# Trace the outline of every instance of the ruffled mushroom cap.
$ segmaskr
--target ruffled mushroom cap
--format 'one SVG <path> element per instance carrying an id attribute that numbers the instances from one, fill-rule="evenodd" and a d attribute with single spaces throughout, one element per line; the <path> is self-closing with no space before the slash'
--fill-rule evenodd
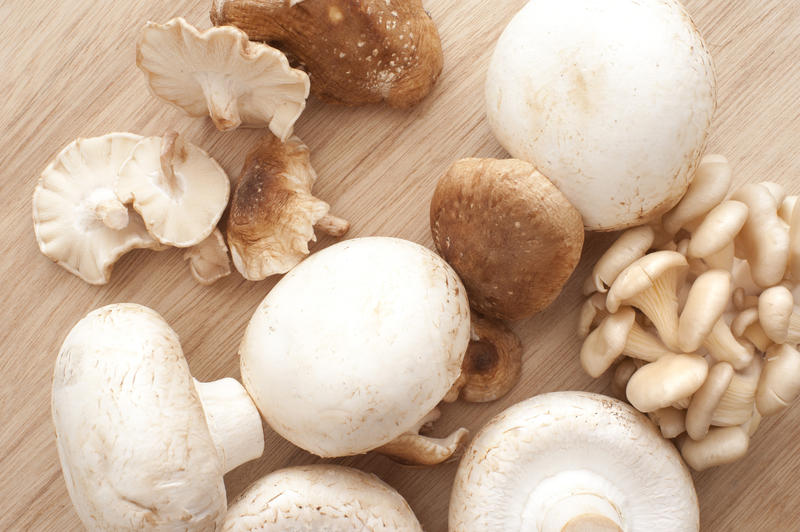
<path id="1" fill-rule="evenodd" d="M 276 532 L 299 531 L 354 532 L 362 531 L 379 532 L 423 532 L 413 512 L 402 496 L 375 476 L 350 468 L 333 465 L 309 465 L 282 469 L 269 474 L 252 484 L 232 504 L 221 527 L 223 532 Z"/>
<path id="2" fill-rule="evenodd" d="M 154 95 L 182 109 L 192 116 L 210 116 L 220 131 L 234 129 L 240 125 L 257 127 L 268 126 L 275 135 L 284 140 L 291 134 L 293 125 L 304 109 L 310 83 L 305 72 L 291 68 L 283 53 L 265 44 L 250 42 L 245 32 L 230 26 L 214 28 L 201 32 L 181 18 L 175 18 L 164 24 L 147 23 L 137 44 L 137 66 L 145 73 L 149 85 Z"/>
<path id="3" fill-rule="evenodd" d="M 211 234 L 227 205 L 230 191 L 230 183 L 226 174 L 219 164 L 204 151 L 192 144 L 183 141 L 176 132 L 169 132 L 163 137 L 149 137 L 141 140 L 133 150 L 130 157 L 121 168 L 116 186 L 116 193 L 122 202 L 131 203 L 136 211 L 140 213 L 148 230 L 159 242 L 177 247 L 189 247 L 198 244 Z"/>
<path id="4" fill-rule="evenodd" d="M 100 137 L 77 139 L 63 149 L 42 173 L 33 195 L 33 216 L 35 235 L 42 253 L 78 277 L 91 284 L 104 284 L 109 281 L 113 265 L 124 253 L 137 248 L 158 249 L 160 244 L 150 236 L 140 218 L 121 203 L 115 194 L 114 187 L 118 171 L 142 137 L 128 133 L 112 133 Z"/>
<path id="5" fill-rule="evenodd" d="M 190 271 L 197 282 L 203 285 L 210 285 L 231 273 L 230 262 L 228 256 L 228 249 L 220 230 L 215 228 L 211 235 L 198 244 L 187 249 L 184 254 L 184 259 L 189 261 Z"/>
<path id="6" fill-rule="evenodd" d="M 235 268 L 248 280 L 261 280 L 271 275 L 287 272 L 309 254 L 308 241 L 316 241 L 314 228 L 333 236 L 343 236 L 349 228 L 349 222 L 327 214 L 331 208 L 327 203 L 313 196 L 311 191 L 317 175 L 310 163 L 309 148 L 296 135 L 284 143 L 272 135 L 267 135 L 247 157 L 232 199 L 227 228 L 228 243 Z"/>

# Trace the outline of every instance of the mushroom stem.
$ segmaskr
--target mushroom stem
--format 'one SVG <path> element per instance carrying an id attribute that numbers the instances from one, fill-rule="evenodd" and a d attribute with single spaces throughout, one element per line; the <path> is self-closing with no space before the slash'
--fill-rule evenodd
<path id="1" fill-rule="evenodd" d="M 315 229 L 325 234 L 335 237 L 342 237 L 348 232 L 350 225 L 348 221 L 338 217 L 328 214 L 325 215 L 314 224 Z"/>
<path id="2" fill-rule="evenodd" d="M 702 344 L 716 361 L 723 361 L 728 362 L 732 365 L 734 369 L 740 370 L 748 366 L 753 359 L 754 354 L 752 349 L 736 340 L 730 328 L 723 318 L 719 318 L 714 325 L 709 335 L 704 339 Z"/>
<path id="3" fill-rule="evenodd" d="M 677 291 L 678 284 L 678 277 L 677 273 L 670 272 L 653 280 L 653 287 L 642 292 L 637 296 L 629 300 L 629 304 L 639 309 L 650 319 L 665 345 L 671 349 L 678 349 L 678 331 L 679 325 Z"/>
<path id="4" fill-rule="evenodd" d="M 219 131 L 226 131 L 235 129 L 242 123 L 238 107 L 238 100 L 228 82 L 221 76 L 208 75 L 203 79 L 199 80 L 204 94 L 210 116 L 215 125 Z"/>
<path id="5" fill-rule="evenodd" d="M 88 198 L 88 205 L 96 219 L 101 221 L 108 228 L 114 230 L 120 230 L 128 226 L 129 220 L 129 215 L 127 207 L 120 201 L 114 193 L 107 189 L 97 189 L 90 194 Z"/>
<path id="6" fill-rule="evenodd" d="M 603 496 L 593 493 L 576 493 L 556 501 L 546 510 L 540 530 L 567 532 L 622 532 L 619 513 L 615 505 Z"/>
<path id="7" fill-rule="evenodd" d="M 167 189 L 172 197 L 179 195 L 181 191 L 181 186 L 175 174 L 174 169 L 175 163 L 185 160 L 187 156 L 186 147 L 183 140 L 176 131 L 170 130 L 163 135 L 161 144 L 160 163 L 161 171 Z"/>
<path id="8" fill-rule="evenodd" d="M 376 449 L 376 451 L 402 464 L 409 465 L 420 465 L 427 466 L 439 464 L 449 459 L 466 440 L 469 434 L 468 430 L 460 427 L 445 438 L 433 438 L 420 435 L 419 432 L 422 427 L 437 420 L 441 415 L 439 409 L 434 409 L 419 422 L 415 427 L 386 444 Z"/>
<path id="9" fill-rule="evenodd" d="M 223 471 L 227 473 L 242 464 L 261 456 L 264 449 L 264 439 L 260 415 L 254 404 L 240 383 L 233 378 L 224 378 L 216 381 L 203 383 L 195 380 L 195 387 L 202 405 L 210 434 L 223 465 Z"/>

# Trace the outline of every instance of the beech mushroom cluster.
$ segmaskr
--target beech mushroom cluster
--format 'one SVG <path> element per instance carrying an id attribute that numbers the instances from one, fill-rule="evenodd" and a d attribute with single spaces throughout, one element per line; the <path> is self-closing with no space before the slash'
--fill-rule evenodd
<path id="1" fill-rule="evenodd" d="M 656 224 L 627 229 L 597 262 L 583 288 L 588 297 L 579 316 L 578 334 L 585 339 L 579 356 L 586 373 L 597 378 L 618 362 L 612 378 L 612 388 L 642 412 L 648 413 L 659 425 L 665 438 L 679 438 L 678 443 L 686 462 L 697 471 L 734 461 L 747 454 L 749 439 L 757 428 L 761 417 L 779 413 L 800 395 L 800 307 L 795 306 L 795 294 L 800 278 L 800 209 L 795 209 L 796 197 L 786 197 L 782 187 L 770 182 L 747 184 L 730 194 L 731 167 L 722 155 L 706 155 L 699 164 L 694 180 L 682 200 Z"/>
<path id="2" fill-rule="evenodd" d="M 34 230 L 41 252 L 89 284 L 104 284 L 109 281 L 113 265 L 124 253 L 137 248 L 160 250 L 168 246 L 187 248 L 186 257 L 190 262 L 192 273 L 199 282 L 207 285 L 230 272 L 226 247 L 216 226 L 228 202 L 230 185 L 227 175 L 215 160 L 195 145 L 186 142 L 173 130 L 162 137 L 143 137 L 129 133 L 111 133 L 100 137 L 75 140 L 63 149 L 42 173 L 33 195 Z"/>

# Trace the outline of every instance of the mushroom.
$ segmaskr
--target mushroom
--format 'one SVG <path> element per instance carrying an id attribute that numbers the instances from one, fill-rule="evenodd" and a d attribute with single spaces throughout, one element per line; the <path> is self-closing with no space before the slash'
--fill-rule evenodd
<path id="1" fill-rule="evenodd" d="M 749 308 L 757 307 L 759 302 L 759 296 L 747 295 L 743 287 L 737 287 L 733 292 L 733 298 L 734 308 L 739 311 Z"/>
<path id="2" fill-rule="evenodd" d="M 686 423 L 687 411 L 671 407 L 666 407 L 649 413 L 648 414 L 652 421 L 658 425 L 664 438 L 671 439 L 676 437 L 686 431 Z"/>
<path id="3" fill-rule="evenodd" d="M 790 227 L 789 232 L 789 266 L 788 271 L 794 281 L 800 284 L 800 209 L 793 209 L 791 217 L 788 223 Z"/>
<path id="4" fill-rule="evenodd" d="M 316 241 L 314 228 L 326 234 L 341 237 L 350 229 L 347 221 L 329 214 L 330 206 L 310 193 L 317 176 L 310 162 L 309 148 L 295 135 L 284 143 L 270 133 L 262 139 L 257 147 L 248 154 L 232 199 L 227 228 L 228 242 L 235 267 L 248 280 L 261 280 L 271 275 L 287 272 L 309 254 L 308 241 Z"/>
<path id="5" fill-rule="evenodd" d="M 758 298 L 758 311 L 757 311 L 759 322 L 767 337 L 773 342 L 777 344 L 782 344 L 787 341 L 790 323 L 794 307 L 794 299 L 791 291 L 785 287 L 779 285 L 767 289 L 762 292 Z"/>
<path id="6" fill-rule="evenodd" d="M 785 408 L 800 395 L 800 352 L 790 345 L 772 345 L 766 352 L 766 359 L 760 378 L 756 395 L 756 405 L 759 413 L 763 416 L 768 416 L 776 414 Z"/>
<path id="7" fill-rule="evenodd" d="M 532 397 L 505 410 L 483 427 L 467 449 L 457 471 L 449 506 L 449 531 L 513 532 L 525 530 L 560 531 L 610 531 L 637 530 L 644 525 L 653 531 L 699 530 L 699 514 L 696 496 L 690 475 L 674 447 L 666 441 L 648 419 L 623 402 L 601 395 L 582 392 L 555 392 Z"/>
<path id="8" fill-rule="evenodd" d="M 707 435 L 714 412 L 717 408 L 725 392 L 728 388 L 734 376 L 734 369 L 728 362 L 720 362 L 713 365 L 709 371 L 707 379 L 699 389 L 693 395 L 686 413 L 686 429 L 689 437 L 695 440 L 701 440 Z"/>
<path id="9" fill-rule="evenodd" d="M 731 325 L 731 330 L 734 335 L 739 338 L 743 338 L 750 342 L 760 351 L 765 352 L 773 342 L 767 335 L 759 322 L 759 317 L 758 308 L 747 308 L 739 313 L 734 319 Z"/>
<path id="10" fill-rule="evenodd" d="M 230 183 L 226 173 L 215 160 L 199 147 L 185 141 L 173 130 L 160 137 L 148 137 L 141 140 L 132 151 L 129 158 L 120 169 L 115 188 L 116 194 L 123 203 L 132 203 L 134 209 L 141 215 L 149 233 L 161 243 L 177 247 L 189 247 L 200 243 L 211 234 L 227 205 L 230 191 Z"/>
<path id="11" fill-rule="evenodd" d="M 228 250 L 220 230 L 215 228 L 211 235 L 200 243 L 184 251 L 184 259 L 189 261 L 191 273 L 198 283 L 205 285 L 210 285 L 231 273 L 230 264 L 228 257 Z"/>
<path id="12" fill-rule="evenodd" d="M 312 92 L 324 100 L 350 105 L 385 102 L 394 107 L 410 107 L 422 100 L 433 88 L 442 69 L 443 58 L 440 40 L 436 27 L 419 0 L 390 1 L 386 0 L 362 0 L 355 2 L 347 0 L 266 2 L 259 0 L 213 0 L 211 10 L 211 21 L 216 25 L 234 25 L 245 31 L 252 40 L 268 42 L 298 61 L 313 79 Z"/>
<path id="13" fill-rule="evenodd" d="M 457 272 L 467 288 L 471 306 L 486 316 L 500 319 L 517 320 L 532 315 L 548 306 L 558 295 L 580 259 L 584 233 L 580 216 L 558 189 L 528 163 L 519 160 L 463 159 L 454 163 L 438 183 L 431 202 L 430 221 L 433 239 L 439 253 Z"/>
<path id="14" fill-rule="evenodd" d="M 611 391 L 613 396 L 624 401 L 626 398 L 626 387 L 631 377 L 640 366 L 638 365 L 636 361 L 630 358 L 624 358 L 616 367 L 611 380 Z"/>
<path id="15" fill-rule="evenodd" d="M 90 530 L 131 530 L 154 529 L 209 530 L 221 524 L 227 507 L 223 473 L 262 455 L 264 445 L 262 425 L 254 405 L 238 382 L 230 378 L 206 384 L 192 380 L 177 335 L 156 311 L 136 304 L 113 304 L 91 312 L 73 327 L 60 349 L 55 366 L 52 391 L 52 412 L 58 452 L 69 495 L 83 524 Z"/>
<path id="16" fill-rule="evenodd" d="M 642 257 L 653 245 L 655 234 L 653 227 L 645 225 L 632 228 L 623 232 L 601 257 L 595 265 L 584 287 L 584 295 L 595 291 L 605 293 L 620 273 L 636 260 Z"/>
<path id="17" fill-rule="evenodd" d="M 720 318 L 715 323 L 710 333 L 703 341 L 702 345 L 716 361 L 725 361 L 730 363 L 734 368 L 738 370 L 747 366 L 752 362 L 754 355 L 754 350 L 752 345 L 738 341 L 724 318 Z"/>
<path id="18" fill-rule="evenodd" d="M 303 449 L 325 458 L 360 454 L 382 446 L 401 436 L 410 445 L 409 431 L 415 430 L 458 381 L 470 337 L 470 312 L 465 290 L 454 271 L 439 257 L 422 246 L 404 240 L 382 237 L 346 240 L 311 256 L 282 278 L 259 305 L 246 330 L 239 350 L 243 382 L 261 413 L 274 430 Z"/>
<path id="19" fill-rule="evenodd" d="M 375 532 L 423 532 L 421 527 L 409 505 L 400 494 L 375 476 L 347 467 L 320 464 L 286 468 L 270 473 L 252 484 L 236 498 L 229 509 L 221 528 L 222 532 L 279 532 L 309 530 L 330 531 L 361 530 Z"/>
<path id="20" fill-rule="evenodd" d="M 602 293 L 594 293 L 585 301 L 581 308 L 577 330 L 579 337 L 585 339 L 597 323 L 608 314 L 605 305 L 605 295 Z"/>
<path id="21" fill-rule="evenodd" d="M 699 258 L 704 259 L 715 256 L 733 244 L 735 236 L 740 232 L 748 216 L 748 206 L 740 201 L 723 201 L 709 212 L 693 233 L 689 244 L 687 256 L 691 258 Z M 728 265 L 725 269 L 730 269 L 732 265 Z"/>
<path id="22" fill-rule="evenodd" d="M 267 127 L 283 141 L 290 136 L 295 122 L 302 112 L 309 92 L 309 78 L 304 72 L 291 68 L 283 53 L 265 44 L 250 42 L 246 34 L 235 27 L 214 28 L 201 32 L 181 18 L 175 18 L 163 25 L 149 22 L 145 26 L 137 44 L 136 64 L 144 72 L 153 95 L 183 110 L 192 117 L 210 115 L 218 130 L 225 131 L 242 126 Z"/>
<path id="23" fill-rule="evenodd" d="M 781 203 L 778 212 L 779 217 L 788 225 L 792 224 L 791 223 L 792 217 L 795 205 L 797 204 L 798 196 L 796 195 L 791 195 L 785 197 Z"/>
<path id="24" fill-rule="evenodd" d="M 746 184 L 731 195 L 733 199 L 745 203 L 749 208 L 748 218 L 736 239 L 737 255 L 748 260 L 753 281 L 761 288 L 766 288 L 780 283 L 784 276 L 789 262 L 790 247 L 789 232 L 777 214 L 776 202 L 768 188 L 760 184 Z"/>
<path id="25" fill-rule="evenodd" d="M 114 193 L 114 185 L 118 171 L 142 137 L 128 133 L 112 133 L 100 137 L 76 139 L 64 148 L 48 165 L 42 173 L 33 194 L 33 222 L 37 242 L 42 253 L 71 273 L 91 284 L 104 284 L 109 281 L 113 265 L 122 255 L 136 248 L 158 249 L 160 244 L 150 236 L 140 218 L 123 204 Z"/>
<path id="26" fill-rule="evenodd" d="M 678 346 L 682 352 L 691 353 L 696 351 L 711 333 L 715 326 L 722 316 L 729 302 L 731 294 L 731 275 L 729 271 L 721 270 L 709 270 L 700 275 L 691 286 L 686 302 L 679 318 L 677 338 Z"/>
<path id="27" fill-rule="evenodd" d="M 682 455 L 688 465 L 696 471 L 702 471 L 708 468 L 731 463 L 743 457 L 747 452 L 749 445 L 749 436 L 745 430 L 737 426 L 730 427 L 712 427 L 704 439 L 697 441 L 685 437 L 679 445 Z"/>
<path id="28" fill-rule="evenodd" d="M 678 308 L 677 289 L 688 268 L 688 264 L 684 256 L 674 251 L 657 251 L 639 259 L 623 270 L 613 283 L 607 294 L 606 305 L 609 311 L 615 313 L 622 304 L 633 306 L 641 310 L 654 325 L 665 345 L 671 349 L 678 349 Z"/>
<path id="29" fill-rule="evenodd" d="M 670 406 L 677 401 L 687 398 L 696 392 L 705 382 L 708 372 L 708 363 L 704 358 L 693 354 L 666 354 L 654 362 L 644 365 L 634 373 L 627 384 L 626 395 L 631 404 L 638 410 L 645 413 Z"/>
<path id="30" fill-rule="evenodd" d="M 783 186 L 778 183 L 765 181 L 759 183 L 769 191 L 775 202 L 776 206 L 782 206 L 784 200 L 786 196 L 785 189 Z"/>
<path id="31" fill-rule="evenodd" d="M 732 173 L 730 164 L 724 156 L 716 154 L 708 154 L 703 157 L 695 172 L 694 177 L 686 193 L 678 204 L 662 218 L 663 227 L 670 234 L 674 235 L 682 228 L 709 212 L 721 202 L 729 191 L 732 179 Z"/>
<path id="32" fill-rule="evenodd" d="M 743 369 L 734 372 L 729 385 L 723 394 L 712 414 L 711 424 L 718 426 L 730 426 L 743 424 L 752 416 L 757 388 L 763 365 L 760 357 L 756 357 L 750 365 Z"/>

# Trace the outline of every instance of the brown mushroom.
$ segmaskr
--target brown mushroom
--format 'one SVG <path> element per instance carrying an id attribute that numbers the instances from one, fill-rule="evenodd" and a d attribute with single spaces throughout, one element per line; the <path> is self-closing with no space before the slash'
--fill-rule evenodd
<path id="1" fill-rule="evenodd" d="M 385 0 L 306 0 L 302 1 L 214 0 L 211 9 L 211 20 L 216 26 L 233 25 L 245 31 L 251 40 L 266 42 L 285 52 L 305 69 L 312 79 L 311 91 L 321 99 L 351 105 L 385 102 L 394 107 L 408 107 L 416 104 L 430 92 L 442 70 L 443 58 L 440 39 L 435 25 L 423 8 L 421 0 L 391 1 Z"/>
<path id="2" fill-rule="evenodd" d="M 350 227 L 348 222 L 328 214 L 329 205 L 310 194 L 317 176 L 310 163 L 309 150 L 297 137 L 291 137 L 284 143 L 269 133 L 247 157 L 232 200 L 227 228 L 227 237 L 233 262 L 238 271 L 248 280 L 261 280 L 273 274 L 285 273 L 299 262 L 309 253 L 307 242 L 316 240 L 314 229 L 336 237 L 344 235 Z"/>
<path id="3" fill-rule="evenodd" d="M 466 286 L 472 307 L 489 317 L 514 320 L 529 316 L 545 308 L 557 297 L 579 260 L 584 234 L 580 215 L 559 190 L 530 164 L 520 160 L 464 159 L 454 163 L 437 185 L 431 204 L 430 220 L 433 239 L 440 254 L 455 269 Z"/>

